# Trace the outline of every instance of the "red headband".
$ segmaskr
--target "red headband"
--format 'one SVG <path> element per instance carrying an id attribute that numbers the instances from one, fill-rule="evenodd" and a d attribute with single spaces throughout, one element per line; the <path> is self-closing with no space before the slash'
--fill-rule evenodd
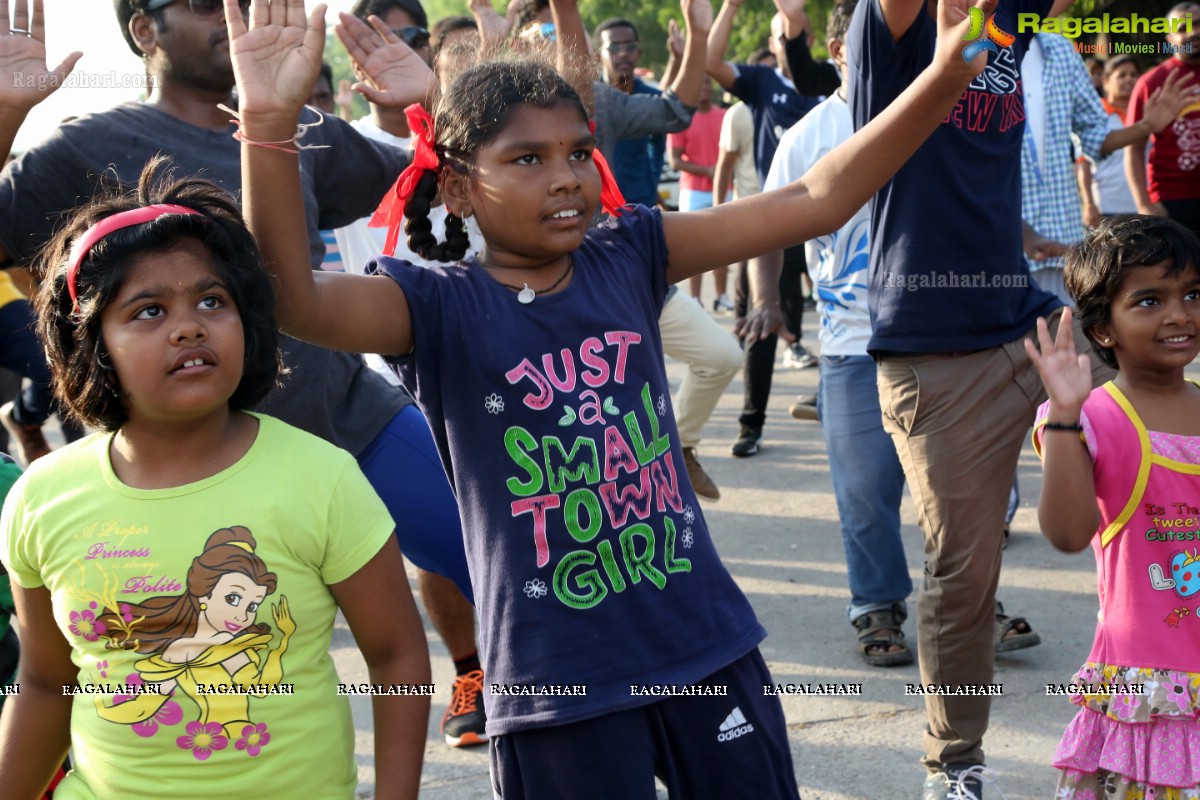
<path id="1" fill-rule="evenodd" d="M 418 182 L 426 171 L 438 169 L 441 163 L 435 149 L 436 140 L 433 119 L 420 104 L 411 104 L 405 111 L 410 130 L 413 134 L 413 159 L 400 175 L 390 191 L 386 195 L 368 223 L 369 227 L 387 227 L 388 231 L 383 250 L 384 255 L 394 256 L 406 204 L 416 190 Z M 593 151 L 593 158 L 601 179 L 601 205 L 605 213 L 618 217 L 625 200 L 603 155 L 598 149 Z M 594 135 L 595 123 L 589 122 L 589 129 Z"/>
<path id="2" fill-rule="evenodd" d="M 67 275 L 67 286 L 74 310 L 78 312 L 78 300 L 76 282 L 80 266 L 91 250 L 97 243 L 110 234 L 118 230 L 152 221 L 162 216 L 170 214 L 195 215 L 203 216 L 200 212 L 184 206 L 171 204 L 155 204 L 118 213 L 105 218 L 87 229 L 72 247 Z"/>

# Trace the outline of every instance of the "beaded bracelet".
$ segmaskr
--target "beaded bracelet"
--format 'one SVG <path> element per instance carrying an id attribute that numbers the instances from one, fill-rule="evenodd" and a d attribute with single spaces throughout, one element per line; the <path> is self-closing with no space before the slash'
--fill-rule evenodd
<path id="1" fill-rule="evenodd" d="M 1084 431 L 1083 427 L 1079 422 L 1071 423 L 1058 423 L 1046 422 L 1043 427 L 1046 431 L 1063 431 L 1081 433 Z"/>

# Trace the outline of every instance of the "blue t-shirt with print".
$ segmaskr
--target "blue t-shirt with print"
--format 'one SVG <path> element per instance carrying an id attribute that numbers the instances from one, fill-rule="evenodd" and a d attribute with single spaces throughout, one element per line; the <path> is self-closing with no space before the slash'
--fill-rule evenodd
<path id="1" fill-rule="evenodd" d="M 743 101 L 751 111 L 754 125 L 754 155 L 760 186 L 764 184 L 780 139 L 784 133 L 820 102 L 821 98 L 801 95 L 796 92 L 791 81 L 785 79 L 778 70 L 765 66 L 738 64 L 736 68 L 737 74 L 729 92 Z"/>
<path id="2" fill-rule="evenodd" d="M 1019 67 L 1033 33 L 1017 33 L 1018 13 L 1048 13 L 1052 0 L 1004 0 L 994 14 L 999 29 L 1016 35 L 1012 44 L 989 56 L 987 68 L 969 87 L 947 118 L 871 202 L 872 226 L 869 302 L 873 328 L 869 350 L 914 353 L 980 350 L 1009 342 L 1032 328 L 1037 317 L 1051 313 L 1061 303 L 1031 282 L 1021 244 L 1020 148 L 1026 119 Z M 901 40 L 894 43 L 878 0 L 864 0 L 855 11 L 848 34 L 850 81 L 849 101 L 856 129 L 864 126 L 892 102 L 933 59 L 937 24 L 922 8 Z"/>
<path id="3" fill-rule="evenodd" d="M 391 360 L 428 420 L 460 505 L 466 550 L 481 621 L 479 641 L 488 686 L 485 695 L 489 735 L 574 722 L 657 700 L 632 694 L 631 685 L 693 683 L 749 652 L 766 635 L 748 602 L 719 559 L 685 469 L 666 378 L 657 320 L 667 291 L 667 251 L 658 210 L 628 205 L 624 214 L 593 228 L 573 255 L 574 272 L 566 288 L 525 305 L 478 264 L 422 269 L 384 257 L 376 265 L 404 289 L 411 310 L 415 347 L 411 356 Z M 495 693 L 493 687 L 547 687 L 587 685 L 586 696 Z"/>
<path id="4" fill-rule="evenodd" d="M 666 144 L 665 135 L 660 134 L 619 140 L 615 147 L 611 168 L 618 185 L 626 201 L 654 207 L 658 201 L 658 183 L 662 170 Z M 632 94 L 662 95 L 660 91 L 635 77 Z"/>

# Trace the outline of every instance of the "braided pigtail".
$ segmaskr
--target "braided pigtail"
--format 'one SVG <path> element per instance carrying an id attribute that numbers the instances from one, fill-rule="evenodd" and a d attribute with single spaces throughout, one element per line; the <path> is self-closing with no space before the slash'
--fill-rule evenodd
<path id="1" fill-rule="evenodd" d="M 430 170 L 422 174 L 413 193 L 404 208 L 405 228 L 409 248 L 424 259 L 440 260 L 440 246 L 432 230 L 432 224 L 429 218 L 431 205 L 437 193 L 437 172 Z"/>
<path id="2" fill-rule="evenodd" d="M 448 261 L 462 261 L 470 247 L 470 242 L 465 219 L 461 218 L 453 213 L 448 213 L 446 220 L 446 239 L 443 246 Z"/>
<path id="3" fill-rule="evenodd" d="M 451 212 L 446 219 L 446 240 L 439 243 L 433 232 L 432 222 L 429 217 L 432 204 L 438 193 L 437 173 L 431 170 L 422 175 L 413 194 L 405 207 L 405 229 L 410 249 L 423 258 L 443 262 L 457 262 L 463 259 L 469 247 L 469 239 L 463 219 Z"/>

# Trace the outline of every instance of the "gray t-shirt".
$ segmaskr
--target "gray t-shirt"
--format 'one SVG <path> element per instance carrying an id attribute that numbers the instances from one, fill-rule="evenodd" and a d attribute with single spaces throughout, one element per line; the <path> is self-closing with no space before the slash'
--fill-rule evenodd
<path id="1" fill-rule="evenodd" d="M 0 243 L 17 263 L 29 262 L 70 210 L 94 196 L 102 171 L 133 187 L 146 163 L 159 152 L 172 157 L 179 174 L 209 179 L 239 199 L 241 194 L 240 145 L 232 136 L 234 125 L 220 132 L 188 124 L 152 107 L 136 103 L 125 103 L 112 109 L 66 122 L 43 142 L 26 152 L 0 175 Z M 283 336 L 284 359 L 292 371 L 282 389 L 275 391 L 259 409 L 358 455 L 411 399 L 370 370 L 357 355 L 337 353 Z M 328 149 L 304 150 L 300 156 L 302 184 L 313 268 L 318 268 L 325 251 L 318 230 L 336 228 L 371 213 L 408 160 L 404 151 L 367 140 L 338 118 L 326 116 L 323 125 L 309 129 L 301 143 L 330 145 Z M 306 108 L 304 122 L 314 121 L 317 113 Z"/>
<path id="2" fill-rule="evenodd" d="M 628 94 L 599 79 L 593 83 L 595 95 L 595 109 L 594 114 L 596 145 L 608 161 L 613 161 L 618 140 L 683 131 L 690 125 L 695 109 L 684 104 L 670 89 L 660 94 Z"/>

